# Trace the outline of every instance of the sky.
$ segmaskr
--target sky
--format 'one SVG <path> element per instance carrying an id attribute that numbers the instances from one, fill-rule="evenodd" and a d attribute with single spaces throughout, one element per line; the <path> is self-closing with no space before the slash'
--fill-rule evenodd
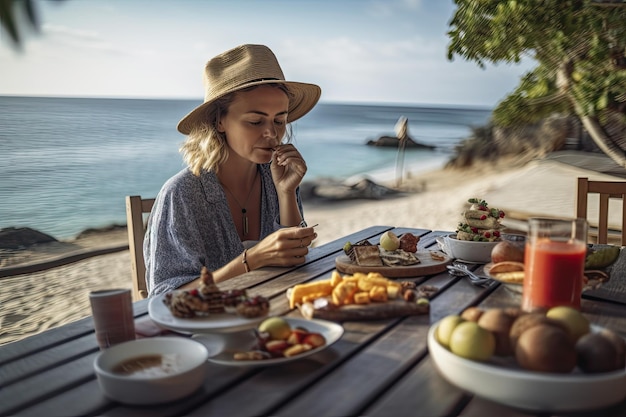
<path id="1" fill-rule="evenodd" d="M 457 56 L 451 61 L 447 59 L 449 21 L 456 9 L 452 0 L 67 0 L 60 1 L 36 0 L 41 24 L 40 34 L 27 34 L 22 53 L 12 48 L 6 34 L 0 32 L 0 95 L 203 99 L 202 73 L 205 63 L 215 55 L 243 43 L 265 44 L 274 51 L 288 80 L 316 83 L 322 87 L 322 102 L 456 105 L 493 107 L 516 87 L 522 75 L 535 65 L 527 60 L 518 65 L 503 63 L 482 68 Z"/>

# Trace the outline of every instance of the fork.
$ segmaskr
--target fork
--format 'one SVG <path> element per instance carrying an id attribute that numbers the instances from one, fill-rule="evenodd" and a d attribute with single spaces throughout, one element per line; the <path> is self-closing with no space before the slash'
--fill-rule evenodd
<path id="1" fill-rule="evenodd" d="M 467 266 L 467 265 L 456 262 L 451 265 L 448 265 L 447 268 L 450 274 L 454 276 L 467 276 L 470 281 L 473 285 L 485 287 L 491 285 L 493 281 L 491 278 L 480 276 L 471 271 Z"/>

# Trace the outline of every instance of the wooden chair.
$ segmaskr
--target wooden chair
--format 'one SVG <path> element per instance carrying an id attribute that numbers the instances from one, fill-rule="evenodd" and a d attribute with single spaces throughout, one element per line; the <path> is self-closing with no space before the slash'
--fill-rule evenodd
<path id="1" fill-rule="evenodd" d="M 623 228 L 626 224 L 626 182 L 616 181 L 590 181 L 584 177 L 578 177 L 577 194 L 576 217 L 588 219 L 588 200 L 589 194 L 599 194 L 598 226 L 596 231 L 590 228 L 590 234 L 597 232 L 597 243 L 604 244 L 608 243 L 609 237 L 609 231 L 615 240 L 620 242 L 622 246 L 626 245 L 626 235 Z M 609 199 L 622 199 L 621 226 L 619 230 L 609 230 Z"/>
<path id="2" fill-rule="evenodd" d="M 144 214 L 151 212 L 155 199 L 153 198 L 147 199 L 143 199 L 139 196 L 126 196 L 126 204 L 127 226 L 130 253 L 131 257 L 131 269 L 133 284 L 133 300 L 136 301 L 147 298 L 146 269 L 143 254 L 143 242 L 146 229 L 145 228 Z"/>

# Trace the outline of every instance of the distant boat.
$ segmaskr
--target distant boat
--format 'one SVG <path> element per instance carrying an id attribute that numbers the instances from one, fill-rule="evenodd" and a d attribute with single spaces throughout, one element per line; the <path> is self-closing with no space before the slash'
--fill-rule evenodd
<path id="1" fill-rule="evenodd" d="M 375 140 L 368 140 L 366 145 L 370 146 L 389 147 L 399 148 L 401 142 L 399 138 L 394 136 L 388 136 L 381 136 Z M 404 143 L 405 148 L 424 149 L 435 149 L 436 146 L 428 144 L 421 143 L 414 140 L 409 136 L 407 135 L 405 145 Z"/>
<path id="2" fill-rule="evenodd" d="M 408 118 L 404 116 L 400 116 L 395 126 L 395 130 L 396 136 L 382 136 L 375 140 L 369 140 L 366 144 L 370 146 L 392 147 L 399 148 L 399 163 L 403 156 L 402 154 L 405 148 L 424 149 L 435 149 L 436 147 L 432 145 L 420 143 L 414 140 L 409 136 L 408 129 Z"/>

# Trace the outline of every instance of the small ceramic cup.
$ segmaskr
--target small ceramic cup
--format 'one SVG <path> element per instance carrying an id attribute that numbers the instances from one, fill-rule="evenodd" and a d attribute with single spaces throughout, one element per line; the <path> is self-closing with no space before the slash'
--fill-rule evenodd
<path id="1" fill-rule="evenodd" d="M 136 339 L 135 330 L 131 291 L 128 289 L 110 289 L 90 292 L 89 296 L 97 341 L 101 349 L 105 349 L 116 344 Z"/>

